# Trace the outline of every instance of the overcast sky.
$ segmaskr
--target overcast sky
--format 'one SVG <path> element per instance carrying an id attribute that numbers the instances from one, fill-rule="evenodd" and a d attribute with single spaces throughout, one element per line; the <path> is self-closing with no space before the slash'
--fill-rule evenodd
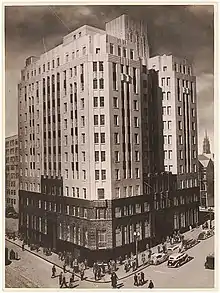
<path id="1" fill-rule="evenodd" d="M 17 132 L 17 84 L 19 83 L 20 71 L 23 67 L 26 59 L 29 55 L 34 55 L 38 56 L 44 52 L 43 37 L 47 51 L 61 42 L 63 37 L 71 31 L 85 24 L 92 25 L 104 29 L 105 23 L 124 13 L 146 20 L 148 24 L 148 36 L 151 56 L 159 54 L 172 54 L 178 57 L 185 57 L 193 63 L 194 67 L 194 71 L 197 77 L 198 124 L 199 126 L 199 149 L 200 151 L 204 134 L 206 128 L 211 141 L 211 147 L 213 152 L 214 122 L 214 80 L 213 76 L 214 42 L 214 15 L 213 6 L 136 6 L 102 6 L 34 6 L 6 7 L 5 14 L 6 76 L 6 111 L 5 115 L 6 121 L 6 137 Z"/>

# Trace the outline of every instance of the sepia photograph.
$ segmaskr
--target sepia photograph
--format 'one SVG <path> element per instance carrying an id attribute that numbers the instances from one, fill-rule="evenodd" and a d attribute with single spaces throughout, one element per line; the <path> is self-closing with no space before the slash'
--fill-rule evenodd
<path id="1" fill-rule="evenodd" d="M 90 289 L 193 289 L 215 289 L 215 215 L 214 178 L 215 174 L 214 137 L 214 30 L 216 4 L 176 5 L 131 4 L 115 5 L 87 5 L 82 3 L 76 5 L 38 4 L 4 4 L 3 52 L 5 61 L 4 126 L 3 148 L 4 198 L 3 215 L 5 226 L 3 233 L 5 263 L 3 267 L 5 288 L 38 288 L 59 290 L 63 288 Z"/>

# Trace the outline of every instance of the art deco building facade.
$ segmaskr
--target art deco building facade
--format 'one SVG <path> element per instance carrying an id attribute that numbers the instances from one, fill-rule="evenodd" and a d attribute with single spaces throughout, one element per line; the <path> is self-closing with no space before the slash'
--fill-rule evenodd
<path id="1" fill-rule="evenodd" d="M 19 206 L 19 198 L 18 194 L 19 188 L 19 172 L 18 168 L 19 154 L 18 139 L 18 135 L 12 135 L 14 136 L 7 137 L 5 140 L 5 166 L 6 164 L 5 171 L 5 178 L 6 186 L 5 184 L 6 203 L 6 207 L 9 206 L 13 206 L 16 212 L 18 212 Z"/>
<path id="2" fill-rule="evenodd" d="M 126 249 L 130 251 L 134 241 L 134 231 L 139 231 L 143 247 L 152 237 L 151 209 L 153 204 L 153 192 L 149 190 L 151 175 L 157 172 L 164 172 L 163 156 L 161 95 L 156 71 L 146 69 L 149 55 L 146 25 L 142 22 L 132 20 L 124 15 L 106 24 L 106 31 L 88 26 L 84 26 L 64 37 L 62 44 L 37 58 L 32 56 L 26 60 L 26 65 L 22 73 L 22 79 L 19 85 L 19 140 L 22 159 L 20 166 L 20 230 L 29 238 L 59 250 L 63 249 L 74 251 L 75 256 L 82 254 L 89 258 L 95 258 L 97 252 L 100 258 L 109 253 Z M 162 181 L 169 185 L 168 175 L 161 173 Z"/>

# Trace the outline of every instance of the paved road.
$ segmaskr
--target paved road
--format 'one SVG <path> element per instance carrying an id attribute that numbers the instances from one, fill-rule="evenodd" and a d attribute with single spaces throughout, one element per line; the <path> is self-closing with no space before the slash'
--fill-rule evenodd
<path id="1" fill-rule="evenodd" d="M 147 279 L 152 279 L 156 288 L 214 288 L 214 271 L 204 269 L 204 263 L 205 259 L 208 254 L 214 251 L 214 237 L 211 237 L 189 250 L 189 255 L 193 257 L 191 261 L 179 268 L 168 268 L 166 262 L 158 266 L 151 266 L 143 270 Z M 53 288 L 58 288 L 58 278 L 51 279 L 51 264 L 35 256 L 27 251 L 22 252 L 16 245 L 6 242 L 9 251 L 12 247 L 16 251 L 18 251 L 21 258 L 19 261 L 13 261 L 10 265 L 6 266 L 5 273 L 5 287 L 8 288 Z M 97 284 L 84 281 L 82 282 L 78 280 L 74 284 L 80 288 L 110 288 L 110 284 Z M 133 288 L 133 275 L 119 282 L 123 288 Z M 67 275 L 67 280 L 69 279 L 69 275 Z M 56 271 L 59 273 L 60 269 Z M 147 287 L 147 283 L 144 287 Z"/>

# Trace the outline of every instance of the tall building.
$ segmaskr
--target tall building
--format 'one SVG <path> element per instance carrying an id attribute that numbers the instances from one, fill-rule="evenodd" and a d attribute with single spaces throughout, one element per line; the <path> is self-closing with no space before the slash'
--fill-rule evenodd
<path id="1" fill-rule="evenodd" d="M 206 130 L 205 135 L 203 142 L 203 154 L 211 154 L 210 145 L 209 139 L 207 135 L 207 131 Z"/>
<path id="2" fill-rule="evenodd" d="M 149 52 L 147 40 L 147 26 L 141 21 L 135 21 L 124 15 L 106 24 L 106 31 L 85 25 L 64 37 L 62 44 L 38 57 L 29 57 L 21 74 L 21 81 L 19 85 L 19 140 L 21 156 L 20 171 L 20 231 L 26 237 L 58 250 L 69 250 L 78 255 L 92 259 L 102 258 L 128 252 L 134 249 L 135 232 L 139 232 L 140 248 L 144 248 L 155 237 L 154 224 L 156 214 L 151 212 L 156 201 L 155 209 L 165 208 L 165 204 L 159 205 L 162 190 L 166 190 L 165 199 L 172 201 L 170 190 L 174 190 L 175 184 L 168 173 L 164 173 L 163 155 L 161 92 L 158 83 L 158 74 L 153 70 L 148 70 L 147 63 Z M 169 228 L 173 230 L 173 222 Z M 174 203 L 169 204 L 170 209 Z"/>
<path id="3" fill-rule="evenodd" d="M 205 136 L 203 142 L 203 153 L 198 156 L 199 170 L 199 175 L 200 197 L 200 206 L 203 208 L 214 207 L 214 155 L 215 154 L 211 153 L 210 144 L 208 136 L 206 131 Z"/>
<path id="4" fill-rule="evenodd" d="M 19 209 L 19 198 L 18 194 L 19 188 L 19 173 L 18 168 L 19 154 L 18 139 L 18 135 L 12 135 L 14 136 L 7 137 L 5 140 L 5 166 L 6 164 L 5 173 L 5 179 L 6 185 L 5 183 L 6 203 L 6 207 L 12 206 L 17 213 Z"/>
<path id="5" fill-rule="evenodd" d="M 162 91 L 163 130 L 164 146 L 164 160 L 165 170 L 177 175 L 178 188 L 181 189 L 189 188 L 198 186 L 198 176 L 197 163 L 198 157 L 197 148 L 198 144 L 197 133 L 197 113 L 196 90 L 196 78 L 193 74 L 192 67 L 186 60 L 181 60 L 171 55 L 164 55 L 150 58 L 148 63 L 150 68 L 158 71 L 159 81 L 159 85 Z"/>

